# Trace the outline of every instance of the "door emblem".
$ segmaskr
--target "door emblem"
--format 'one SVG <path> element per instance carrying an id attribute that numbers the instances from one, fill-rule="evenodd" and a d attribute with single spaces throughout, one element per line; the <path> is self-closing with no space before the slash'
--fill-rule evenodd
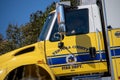
<path id="1" fill-rule="evenodd" d="M 66 62 L 69 64 L 73 64 L 77 62 L 77 59 L 74 55 L 70 54 L 71 55 L 67 55 L 66 58 Z"/>

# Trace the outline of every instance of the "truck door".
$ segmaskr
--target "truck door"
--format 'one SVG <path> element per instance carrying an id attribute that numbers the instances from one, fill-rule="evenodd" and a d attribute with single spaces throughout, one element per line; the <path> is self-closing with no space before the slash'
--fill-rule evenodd
<path id="1" fill-rule="evenodd" d="M 92 18 L 90 16 L 88 8 L 79 9 L 75 8 L 77 9 L 70 9 L 66 10 L 65 15 L 66 22 L 65 20 L 66 31 L 65 35 L 62 38 L 62 42 L 60 42 L 60 35 L 58 30 L 58 26 L 56 16 L 54 21 L 53 19 L 52 29 L 50 30 L 49 41 L 48 39 L 45 43 L 46 47 L 46 51 L 47 61 L 48 65 L 53 69 L 54 73 L 58 75 L 65 74 L 73 72 L 74 73 L 87 73 L 98 72 L 100 67 L 100 64 L 98 63 L 97 62 L 99 59 L 99 55 L 96 55 L 94 58 L 90 55 L 89 50 L 91 48 L 98 49 L 97 46 L 96 33 L 92 32 L 90 32 L 91 30 L 90 25 L 92 25 L 91 21 L 90 21 Z M 61 48 L 57 47 L 61 45 L 62 46 Z M 94 62 L 95 62 L 97 63 L 95 65 Z"/>

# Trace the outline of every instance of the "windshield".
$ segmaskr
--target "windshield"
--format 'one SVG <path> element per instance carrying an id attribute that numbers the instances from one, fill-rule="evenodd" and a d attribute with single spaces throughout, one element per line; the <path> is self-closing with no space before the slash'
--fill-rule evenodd
<path id="1" fill-rule="evenodd" d="M 41 41 L 45 40 L 48 33 L 48 31 L 50 27 L 54 14 L 53 12 L 52 14 L 48 15 L 48 16 L 42 30 L 40 34 L 39 40 Z"/>

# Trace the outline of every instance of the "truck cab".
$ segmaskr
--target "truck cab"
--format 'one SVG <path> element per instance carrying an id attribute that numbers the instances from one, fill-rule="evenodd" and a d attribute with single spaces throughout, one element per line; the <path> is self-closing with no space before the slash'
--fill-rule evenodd
<path id="1" fill-rule="evenodd" d="M 46 51 L 47 61 L 50 66 L 55 72 L 58 75 L 69 73 L 71 73 L 71 71 L 76 73 L 76 71 L 79 72 L 79 70 L 86 70 L 81 68 L 83 65 L 81 65 L 82 62 L 86 63 L 91 61 L 94 62 L 93 60 L 99 61 L 102 60 L 98 57 L 101 55 L 96 55 L 97 54 L 92 55 L 92 54 L 90 55 L 89 51 L 90 47 L 92 50 L 93 48 L 97 50 L 97 51 L 99 50 L 98 45 L 98 37 L 100 37 L 99 32 L 98 33 L 97 35 L 96 31 L 102 31 L 101 30 L 101 25 L 99 13 L 97 5 L 89 5 L 85 6 L 80 6 L 73 8 L 66 8 L 64 14 L 65 12 L 65 21 L 66 31 L 62 38 L 62 43 L 61 41 L 61 37 L 59 33 L 59 26 L 57 20 L 57 13 L 56 11 L 50 14 L 47 19 L 46 22 L 45 26 L 42 31 L 40 37 L 39 36 L 40 41 L 45 41 L 45 47 Z M 104 45 L 100 44 L 101 45 L 100 49 L 102 49 Z M 86 73 L 89 72 L 89 70 L 85 71 L 82 71 Z M 91 73 L 93 70 L 93 72 L 95 71 L 94 67 L 92 71 L 91 69 Z M 71 65 L 74 65 L 72 70 Z M 63 47 L 59 48 L 59 46 L 60 45 Z M 99 68 L 95 68 L 98 70 L 99 72 Z M 60 69 L 58 72 L 57 69 Z M 84 56 L 83 58 L 81 57 Z M 95 57 L 97 56 L 97 58 Z M 69 59 L 70 57 L 70 61 Z"/>
<path id="2" fill-rule="evenodd" d="M 62 75 L 62 77 L 74 75 L 75 76 L 80 74 L 85 76 L 91 74 L 99 76 L 99 77 L 102 76 L 106 75 L 108 70 L 107 71 L 106 55 L 104 45 L 102 30 L 102 23 L 100 11 L 100 6 L 97 5 L 99 4 L 94 3 L 89 5 L 85 5 L 74 7 L 65 7 L 64 5 L 64 13 L 63 11 L 64 17 L 65 31 L 63 35 L 61 36 L 59 28 L 59 23 L 57 18 L 58 18 L 57 10 L 53 12 L 50 14 L 49 15 L 47 19 L 44 27 L 39 38 L 40 41 L 45 41 L 46 59 L 48 64 L 56 76 L 61 77 Z M 120 32 L 120 28 L 113 28 L 109 26 L 108 27 L 108 31 L 110 43 L 110 46 L 112 57 L 118 56 L 119 52 L 119 50 L 117 54 L 116 50 L 118 50 L 120 43 L 118 40 L 120 40 L 120 38 L 114 36 L 116 35 L 113 35 Z M 116 61 L 116 59 L 113 59 L 114 66 L 114 68 L 118 65 L 114 61 Z M 114 71 L 118 70 L 117 71 L 119 70 L 118 68 Z M 115 75 L 120 75 L 120 74 L 115 74 Z M 118 77 L 116 76 L 116 80 Z"/>

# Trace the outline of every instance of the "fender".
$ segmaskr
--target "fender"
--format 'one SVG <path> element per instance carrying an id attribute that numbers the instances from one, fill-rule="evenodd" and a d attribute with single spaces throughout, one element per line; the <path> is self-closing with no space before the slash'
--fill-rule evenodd
<path id="1" fill-rule="evenodd" d="M 7 79 L 7 80 L 11 80 L 11 78 L 12 77 L 13 79 L 12 75 L 11 77 L 9 75 L 11 75 L 11 73 L 13 73 L 17 74 L 15 71 L 16 69 L 19 73 L 19 76 L 20 75 L 22 76 L 22 74 L 20 74 L 20 73 L 22 73 L 21 71 L 24 70 L 22 68 L 25 68 L 24 74 L 25 76 L 24 75 L 25 78 L 31 74 L 34 75 L 32 74 L 39 76 L 38 78 L 41 78 L 43 75 L 43 77 L 47 75 L 47 79 L 49 76 L 50 79 L 48 80 L 55 80 L 55 77 L 53 73 L 47 64 L 33 64 L 27 63 L 29 64 L 21 64 L 16 66 L 12 66 L 11 68 L 11 64 L 9 65 L 5 68 L 1 69 L 0 74 L 0 80 L 2 80 L 6 79 L 7 76 Z M 33 78 L 36 76 L 32 76 L 29 78 L 33 77 Z M 31 70 L 31 72 L 29 75 L 28 73 L 30 72 Z M 8 76 L 10 77 L 10 78 L 9 79 Z M 22 70 L 19 69 L 21 68 Z M 35 72 L 38 71 L 40 72 Z M 30 71 L 29 70 L 30 68 Z"/>
<path id="2" fill-rule="evenodd" d="M 15 71 L 13 70 L 20 69 L 22 67 L 23 67 L 34 66 L 32 67 L 38 66 L 41 68 L 38 68 L 44 71 L 50 75 L 52 79 L 53 80 L 55 80 L 55 78 L 51 70 L 47 64 L 46 65 L 46 61 L 44 53 L 44 49 L 43 45 L 45 44 L 40 43 L 42 44 L 34 43 L 36 44 L 29 45 L 15 50 L 5 54 L 1 56 L 0 57 L 1 61 L 0 59 L 0 80 L 4 80 L 6 77 L 6 76 L 10 75 L 8 74 Z M 33 67 L 32 69 L 34 69 Z"/>

